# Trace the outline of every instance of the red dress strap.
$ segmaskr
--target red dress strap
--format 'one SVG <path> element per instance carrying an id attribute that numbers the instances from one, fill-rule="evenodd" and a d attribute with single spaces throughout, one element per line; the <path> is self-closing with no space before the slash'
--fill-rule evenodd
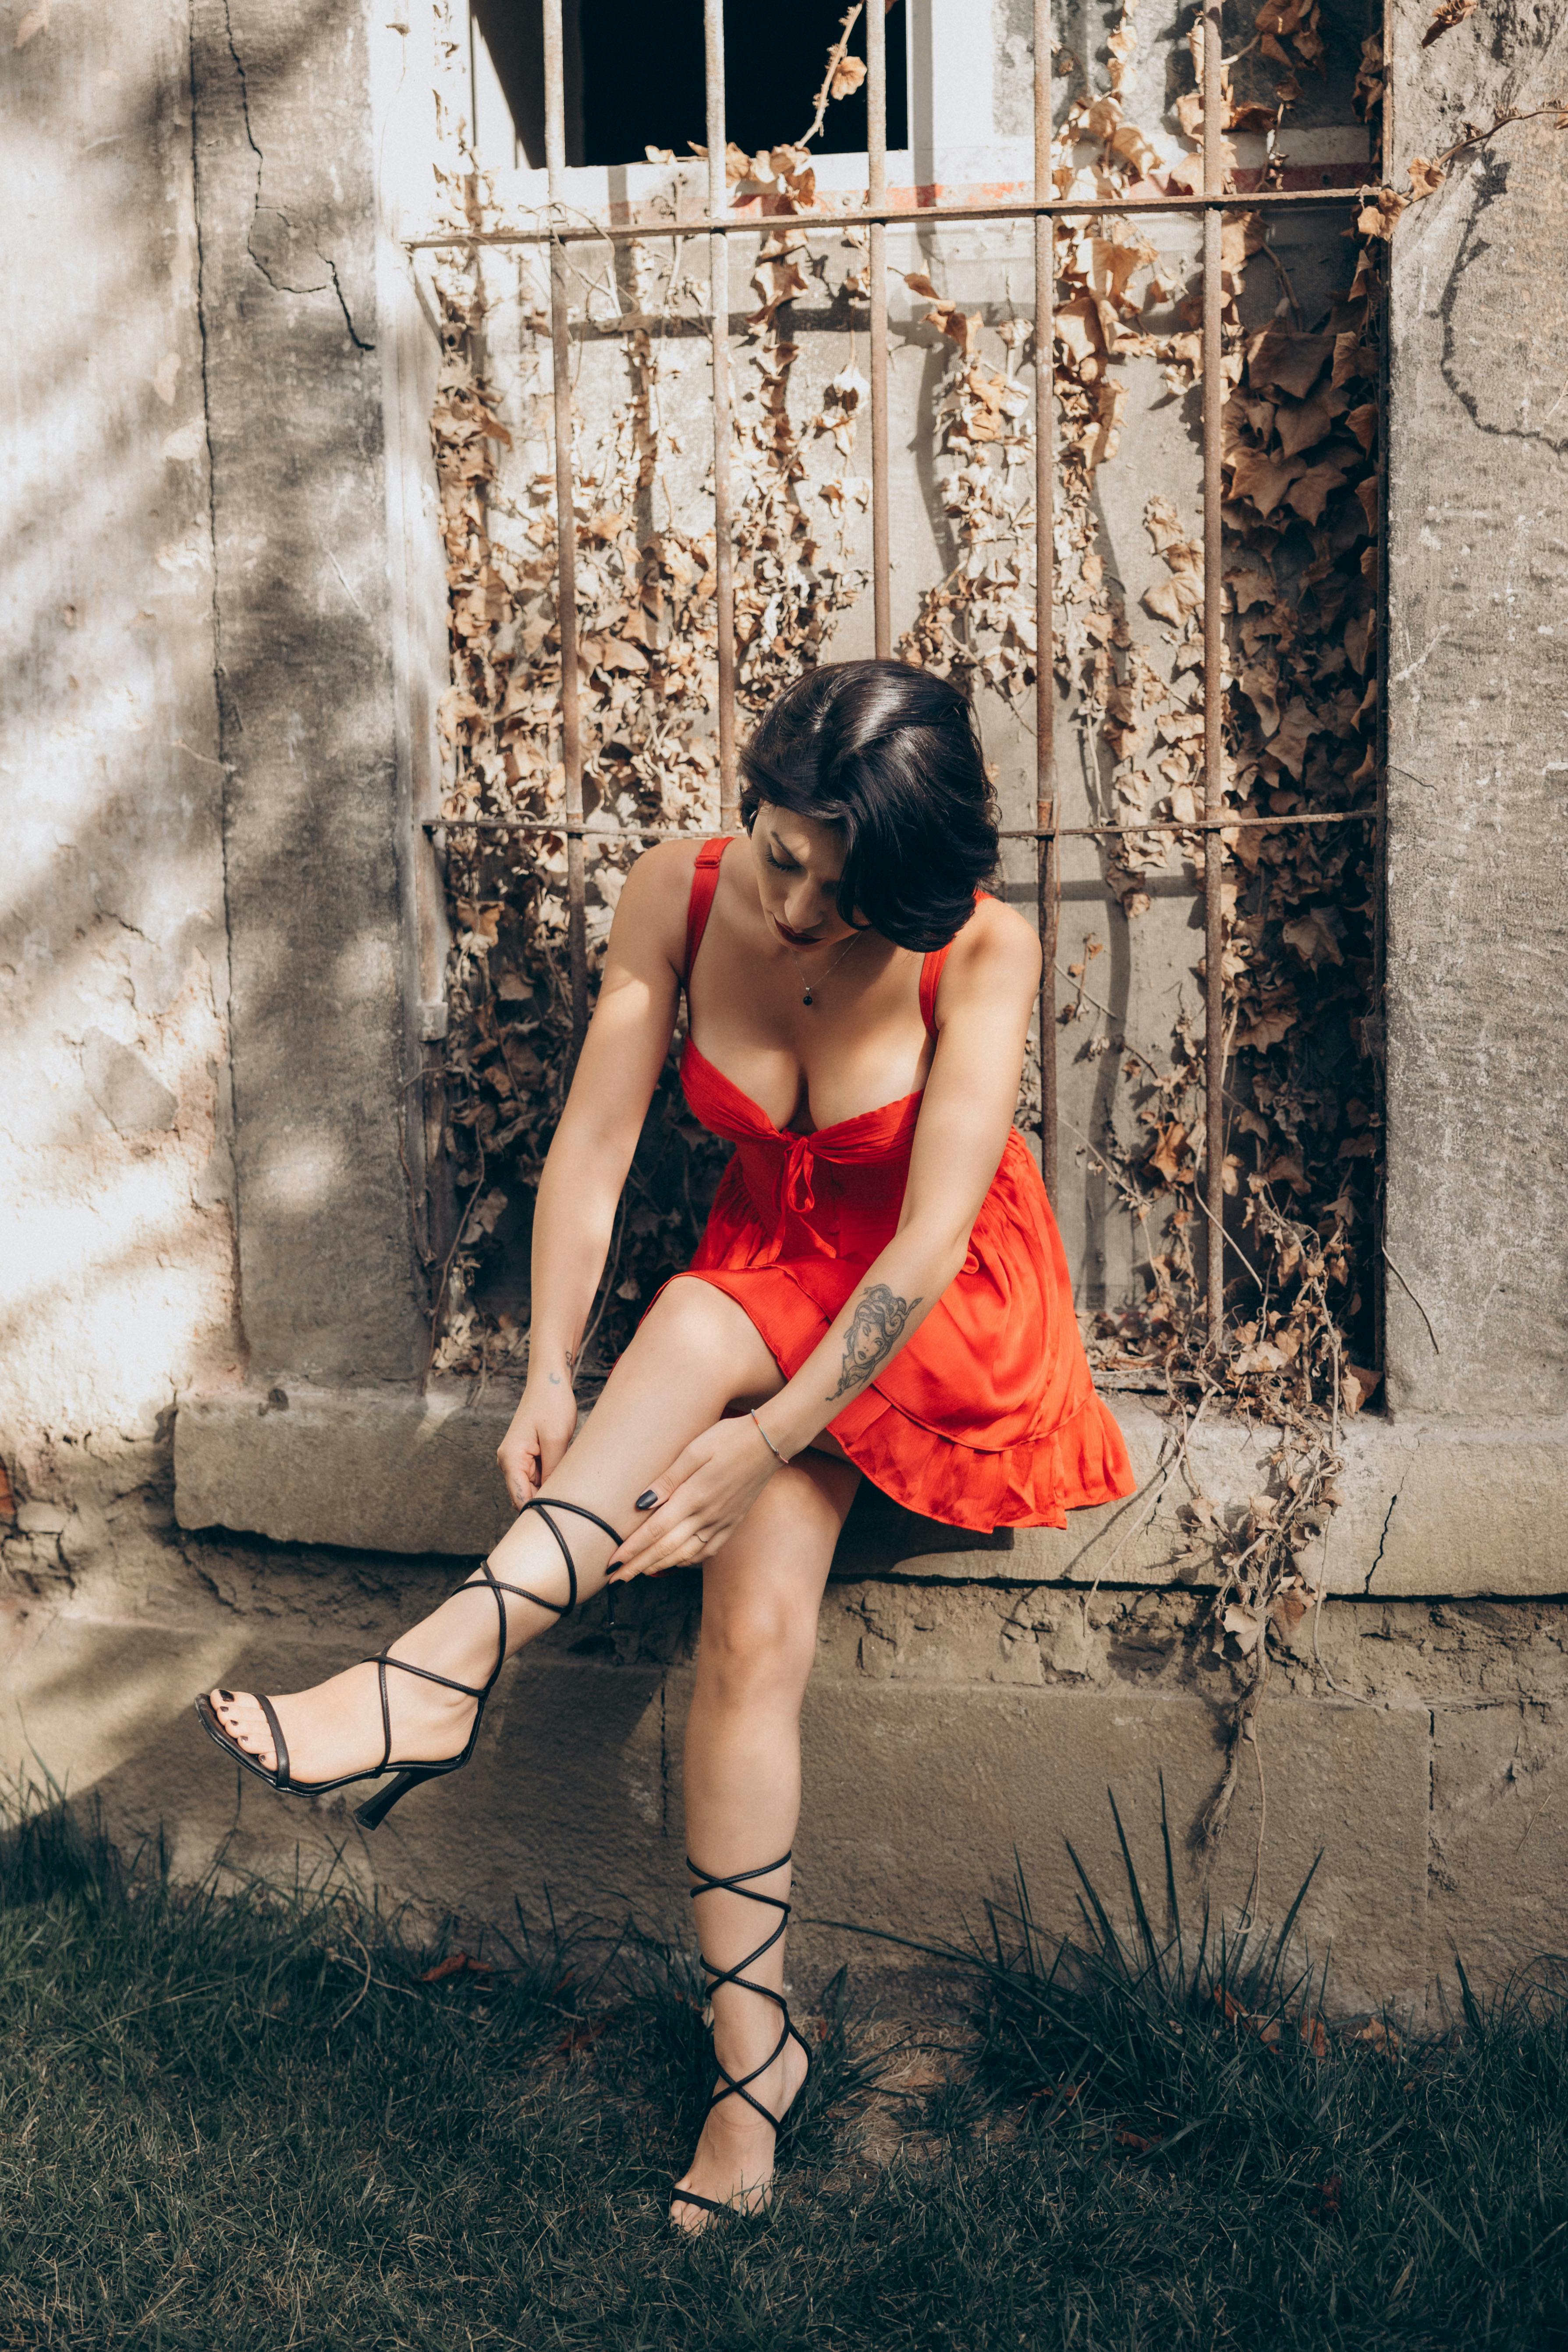
<path id="1" fill-rule="evenodd" d="M 922 962 L 920 990 L 921 1011 L 927 1030 L 934 1038 L 936 1031 L 935 1013 L 936 998 L 942 970 L 955 940 L 950 940 L 943 948 L 926 954 Z M 974 901 L 976 907 L 992 894 L 976 890 Z"/>
<path id="2" fill-rule="evenodd" d="M 926 954 L 922 961 L 920 987 L 920 1003 L 922 1019 L 929 1033 L 934 1037 L 936 1032 L 935 1011 L 937 992 L 942 973 L 952 946 L 950 941 L 947 946 Z"/>
<path id="3" fill-rule="evenodd" d="M 718 882 L 720 864 L 731 836 L 705 842 L 699 851 L 693 871 L 689 901 L 682 980 L 688 982 L 707 924 Z"/>

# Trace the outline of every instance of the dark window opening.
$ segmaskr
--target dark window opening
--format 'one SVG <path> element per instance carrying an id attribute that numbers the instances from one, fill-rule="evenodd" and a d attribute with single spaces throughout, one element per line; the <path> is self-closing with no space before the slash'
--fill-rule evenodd
<path id="1" fill-rule="evenodd" d="M 563 0 L 566 162 L 570 164 L 624 164 L 644 161 L 649 145 L 684 157 L 706 134 L 702 0 Z M 761 10 L 752 0 L 726 0 L 726 135 L 749 152 L 800 139 L 808 128 L 828 55 L 839 37 L 845 0 L 795 0 L 787 11 Z M 476 37 L 484 42 L 515 124 L 520 160 L 537 169 L 544 164 L 542 16 L 539 0 L 471 0 Z M 905 0 L 896 0 L 887 16 L 887 132 L 889 150 L 908 145 Z M 815 151 L 828 154 L 865 152 L 868 110 L 862 89 L 829 104 Z M 851 34 L 850 51 L 865 63 L 864 15 Z"/>

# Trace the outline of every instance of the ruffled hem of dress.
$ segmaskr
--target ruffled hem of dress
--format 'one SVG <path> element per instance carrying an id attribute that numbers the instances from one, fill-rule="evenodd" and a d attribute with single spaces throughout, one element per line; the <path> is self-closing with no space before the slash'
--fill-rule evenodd
<path id="1" fill-rule="evenodd" d="M 926 1429 L 872 1389 L 830 1425 L 845 1454 L 882 1493 L 917 1515 L 977 1533 L 1002 1528 L 1037 1526 L 1066 1528 L 1068 1511 L 1126 1498 L 1137 1486 L 1120 1429 L 1100 1397 L 1093 1393 L 1050 1433 L 995 1452 L 980 1451 Z"/>
<path id="2" fill-rule="evenodd" d="M 1121 1427 L 1093 1390 L 1047 1434 L 1025 1436 L 1009 1445 L 982 1449 L 930 1426 L 872 1384 L 828 1425 L 847 1458 L 882 1492 L 914 1514 L 970 1531 L 987 1532 L 1002 1527 L 1044 1526 L 1065 1529 L 1068 1510 L 1093 1507 L 1131 1496 L 1136 1486 Z M 787 1380 L 823 1337 L 828 1317 L 787 1266 L 706 1266 L 695 1264 L 686 1271 L 724 1291 L 745 1310 Z"/>

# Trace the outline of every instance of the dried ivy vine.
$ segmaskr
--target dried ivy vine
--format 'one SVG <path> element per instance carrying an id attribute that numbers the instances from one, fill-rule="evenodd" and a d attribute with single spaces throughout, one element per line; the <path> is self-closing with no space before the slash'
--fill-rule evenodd
<path id="1" fill-rule="evenodd" d="M 1371 1395 L 1381 1124 L 1374 829 L 1352 823 L 1226 833 L 1226 1192 L 1235 1200 L 1226 1348 L 1205 1347 L 1198 1275 L 1205 1136 L 1200 1041 L 1184 1015 L 1161 1066 L 1130 1046 L 1093 989 L 1095 940 L 1067 967 L 1060 1049 L 1117 1059 L 1125 1087 L 1120 1117 L 1080 1143 L 1143 1236 L 1143 1296 L 1095 1319 L 1090 1351 L 1102 1369 L 1162 1383 L 1185 1432 L 1211 1398 L 1279 1430 L 1268 1492 L 1228 1516 L 1200 1491 L 1179 1439 L 1194 1549 L 1220 1561 L 1212 1632 L 1243 1680 L 1230 1762 L 1209 1826 L 1218 1835 L 1279 1640 L 1290 1638 L 1321 1585 L 1316 1550 L 1337 1497 L 1339 1423 Z M 437 273 L 447 354 L 433 422 L 449 587 L 452 682 L 440 709 L 453 917 L 447 1144 L 460 1186 L 457 1234 L 442 1269 L 435 1369 L 479 1374 L 524 1360 L 527 1315 L 483 1307 L 483 1278 L 497 1228 L 525 1214 L 561 1102 L 567 1052 L 565 839 L 465 833 L 464 817 L 560 814 L 555 541 L 542 277 L 524 259 L 510 299 L 535 330 L 531 371 L 503 404 L 488 352 L 497 292 L 470 255 Z M 1374 188 L 1362 206 L 1352 280 L 1320 317 L 1305 317 L 1259 211 L 1233 216 L 1224 230 L 1227 804 L 1243 817 L 1363 811 L 1376 795 L 1379 336 L 1387 236 L 1406 197 Z M 1200 287 L 1151 246 L 1134 216 L 1110 214 L 1058 236 L 1056 682 L 1111 821 L 1185 824 L 1201 807 L 1203 548 L 1171 499 L 1152 495 L 1143 520 L 1164 572 L 1135 628 L 1101 548 L 1094 481 L 1117 455 L 1133 361 L 1152 360 L 1184 400 L 1198 381 Z M 575 447 L 587 806 L 606 824 L 715 826 L 713 541 L 696 499 L 669 488 L 680 445 L 664 397 L 677 353 L 700 352 L 706 296 L 675 247 L 624 247 L 617 278 L 581 285 L 582 338 L 612 340 L 625 383 Z M 858 84 L 850 9 L 806 140 L 727 161 L 730 183 L 768 204 L 735 442 L 740 700 L 752 713 L 822 650 L 865 582 L 849 544 L 868 486 L 848 470 L 867 389 L 853 355 L 866 288 L 863 234 L 819 208 L 809 147 L 830 101 Z M 1034 693 L 1032 326 L 1022 317 L 987 325 L 915 271 L 904 280 L 952 349 L 933 414 L 939 489 L 955 555 L 900 647 L 907 658 L 968 675 L 1021 708 Z M 656 1283 L 688 1256 L 718 1169 L 717 1147 L 686 1115 L 670 1067 L 659 1089 L 623 1205 L 590 1341 L 611 1360 Z M 1109 89 L 1074 96 L 1057 138 L 1057 187 L 1101 198 L 1199 185 L 1201 25 L 1189 32 L 1194 86 L 1173 108 L 1189 151 L 1173 161 L 1125 111 L 1138 43 L 1131 6 L 1109 37 Z M 1317 0 L 1263 0 L 1250 48 L 1277 69 L 1267 99 L 1226 93 L 1226 131 L 1263 136 L 1271 180 L 1279 130 L 1324 53 Z M 816 284 L 847 321 L 845 363 L 804 417 L 789 306 Z M 1133 923 L 1161 872 L 1202 872 L 1204 836 L 1129 833 L 1105 872 Z M 589 863 L 589 962 L 596 971 L 631 845 L 597 844 Z M 1246 326 L 1242 289 L 1251 270 L 1278 287 L 1275 316 Z M 1375 122 L 1382 58 L 1367 43 L 1356 97 Z M 468 174 L 451 192 L 470 219 L 484 195 Z"/>

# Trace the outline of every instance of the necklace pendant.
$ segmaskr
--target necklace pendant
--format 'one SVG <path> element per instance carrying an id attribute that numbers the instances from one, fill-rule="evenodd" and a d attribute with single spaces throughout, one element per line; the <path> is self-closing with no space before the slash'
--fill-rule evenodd
<path id="1" fill-rule="evenodd" d="M 804 994 L 802 1001 L 804 1005 L 810 1007 L 814 1001 L 812 993 L 808 986 Z"/>

